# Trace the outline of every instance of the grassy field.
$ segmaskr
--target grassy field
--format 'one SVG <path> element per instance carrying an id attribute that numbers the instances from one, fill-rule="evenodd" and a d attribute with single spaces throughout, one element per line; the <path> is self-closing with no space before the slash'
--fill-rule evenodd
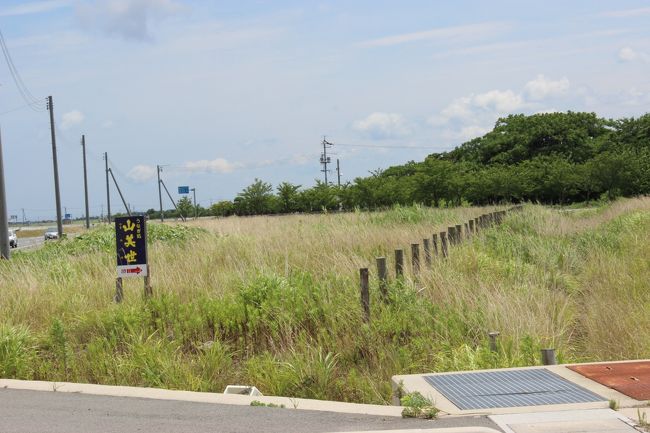
<path id="1" fill-rule="evenodd" d="M 560 362 L 650 357 L 650 231 L 650 198 L 619 200 L 611 205 L 567 212 L 530 205 L 470 241 L 451 249 L 448 261 L 438 260 L 417 279 L 391 280 L 389 303 L 380 303 L 374 266 L 375 256 L 387 255 L 392 270 L 393 249 L 409 249 L 409 244 L 493 209 L 476 208 L 432 209 L 416 207 L 396 208 L 387 212 L 214 219 L 189 222 L 183 226 L 150 223 L 153 300 L 143 300 L 142 279 L 125 281 L 125 303 L 118 305 L 111 302 L 114 290 L 114 239 L 108 227 L 28 253 L 16 253 L 10 262 L 0 262 L 0 377 L 146 386 L 221 392 L 227 384 L 255 384 L 264 394 L 388 404 L 391 396 L 390 375 L 539 364 L 541 347 L 556 347 Z M 371 323 L 364 324 L 359 303 L 358 268 L 371 268 Z M 500 330 L 498 354 L 488 351 L 487 331 Z"/>

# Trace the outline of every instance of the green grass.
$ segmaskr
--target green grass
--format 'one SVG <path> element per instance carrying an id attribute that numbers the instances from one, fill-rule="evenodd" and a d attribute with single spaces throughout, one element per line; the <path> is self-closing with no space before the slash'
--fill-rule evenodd
<path id="1" fill-rule="evenodd" d="M 622 200 L 591 213 L 573 215 L 538 206 L 527 206 L 522 213 L 510 214 L 502 226 L 489 229 L 452 250 L 448 261 L 437 260 L 417 278 L 391 279 L 388 303 L 381 303 L 373 263 L 376 255 L 391 257 L 394 248 L 408 249 L 410 244 L 486 211 L 478 208 L 436 209 L 399 207 L 386 212 L 274 217 L 230 218 L 190 223 L 186 226 L 150 224 L 150 253 L 154 298 L 143 299 L 142 279 L 125 280 L 125 303 L 112 304 L 115 274 L 114 239 L 111 228 L 100 228 L 73 239 L 50 243 L 39 251 L 16 253 L 10 262 L 0 262 L 0 376 L 10 378 L 97 383 L 222 392 L 227 384 L 252 384 L 268 395 L 389 404 L 391 396 L 390 376 L 398 374 L 534 365 L 540 363 L 540 347 L 555 347 L 560 362 L 650 357 L 650 315 L 650 260 L 650 199 Z M 371 323 L 364 323 L 359 301 L 358 268 L 371 267 Z M 489 351 L 487 331 L 500 330 L 498 352 Z"/>

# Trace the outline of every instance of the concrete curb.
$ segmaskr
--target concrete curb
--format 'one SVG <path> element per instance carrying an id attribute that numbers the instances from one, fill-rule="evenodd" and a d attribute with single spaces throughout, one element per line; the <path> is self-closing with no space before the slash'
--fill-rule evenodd
<path id="1" fill-rule="evenodd" d="M 499 431 L 491 428 L 485 427 L 458 427 L 454 428 L 444 428 L 422 429 L 406 429 L 392 430 L 370 431 L 344 432 L 347 433 L 500 433 Z"/>
<path id="2" fill-rule="evenodd" d="M 266 404 L 271 403 L 284 406 L 290 409 L 321 411 L 380 416 L 401 417 L 402 407 L 351 403 L 330 401 L 269 396 L 251 396 L 171 390 L 151 388 L 70 383 L 65 382 L 27 381 L 9 379 L 0 379 L 0 389 L 41 391 L 75 393 L 104 396 L 140 398 L 164 400 L 172 400 L 203 403 L 238 405 L 248 406 L 253 401 L 259 401 Z"/>

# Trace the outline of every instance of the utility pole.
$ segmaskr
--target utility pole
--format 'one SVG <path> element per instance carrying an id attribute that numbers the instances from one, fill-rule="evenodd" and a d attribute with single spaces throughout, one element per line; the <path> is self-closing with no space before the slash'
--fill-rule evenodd
<path id="1" fill-rule="evenodd" d="M 338 187 L 342 186 L 341 185 L 341 179 L 340 166 L 340 162 L 338 158 L 337 157 L 336 163 L 337 161 L 337 168 L 336 166 L 338 182 Z"/>
<path id="2" fill-rule="evenodd" d="M 86 228 L 89 229 L 90 227 L 89 209 L 88 192 L 87 172 L 86 157 L 85 135 L 82 135 L 81 143 L 83 152 L 83 168 L 84 180 L 85 202 L 85 210 Z"/>
<path id="3" fill-rule="evenodd" d="M 198 212 L 196 198 L 196 190 L 195 188 L 191 188 L 192 193 L 193 192 L 194 206 L 195 220 L 198 216 Z"/>
<path id="4" fill-rule="evenodd" d="M 323 169 L 321 170 L 324 174 L 325 183 L 327 186 L 329 185 L 328 180 L 328 175 L 327 177 L 328 170 L 327 165 L 331 162 L 331 158 L 327 156 L 327 148 L 331 147 L 332 143 L 328 142 L 324 136 L 323 138 L 322 144 L 323 146 L 323 151 L 320 158 L 320 162 L 323 166 Z"/>
<path id="5" fill-rule="evenodd" d="M 47 105 L 50 115 L 51 138 L 53 158 L 54 179 L 55 187 L 55 194 L 57 218 L 57 228 L 59 236 L 58 239 L 63 239 L 63 229 L 61 213 L 61 203 L 59 185 L 58 164 L 57 159 L 56 144 L 55 127 L 54 122 L 53 103 L 52 96 L 48 96 L 48 101 Z"/>
<path id="6" fill-rule="evenodd" d="M 109 175 L 109 171 L 108 162 L 107 152 L 104 153 L 105 167 L 106 183 L 107 205 L 107 221 L 110 225 L 111 220 L 110 201 Z"/>
<path id="7" fill-rule="evenodd" d="M 162 183 L 160 176 L 161 169 L 160 165 L 157 165 L 158 188 L 159 196 L 160 212 L 160 216 L 161 222 L 164 222 L 163 205 L 162 200 L 161 181 Z"/>
<path id="8" fill-rule="evenodd" d="M 2 258 L 6 259 L 10 258 L 9 232 L 8 219 L 8 211 L 6 201 L 4 171 L 4 166 L 2 152 L 2 147 L 1 136 L 0 139 L 0 245 L 0 253 Z"/>
<path id="9" fill-rule="evenodd" d="M 25 225 L 26 221 L 25 212 L 24 208 L 20 209 L 22 210 L 22 224 Z"/>

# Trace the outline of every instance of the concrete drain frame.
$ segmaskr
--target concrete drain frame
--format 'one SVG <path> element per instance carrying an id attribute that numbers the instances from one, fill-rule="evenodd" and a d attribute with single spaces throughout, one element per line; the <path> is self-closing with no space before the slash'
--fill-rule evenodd
<path id="1" fill-rule="evenodd" d="M 616 401 L 620 407 L 637 407 L 647 403 L 632 398 L 586 377 L 567 367 L 575 367 L 576 364 L 568 365 L 541 366 L 517 368 L 438 373 L 403 375 L 392 376 L 392 384 L 396 396 L 393 400 L 393 404 L 399 405 L 398 393 L 419 392 L 433 402 L 436 407 L 445 413 L 462 415 L 473 414 L 498 414 L 551 411 L 577 409 L 589 409 L 608 408 L 610 400 Z M 479 407 L 472 407 L 459 401 L 458 396 L 446 396 L 443 389 L 438 389 L 435 384 L 446 381 L 453 383 L 453 379 L 463 375 L 479 374 L 488 377 L 494 374 L 496 378 L 510 376 L 516 383 L 517 377 L 527 377 L 554 378 L 548 383 L 563 384 L 567 387 L 545 389 L 534 386 L 514 388 L 515 393 L 520 390 L 520 396 L 531 397 L 534 393 L 549 394 L 555 389 L 561 393 L 568 389 L 584 391 L 582 401 L 576 401 L 572 402 L 565 399 L 548 399 L 548 404 L 543 401 L 538 401 L 531 405 L 528 397 L 509 402 L 508 405 L 497 402 L 488 407 L 484 404 Z M 498 387 L 491 390 L 474 392 L 474 394 L 496 395 L 500 393 Z"/>

